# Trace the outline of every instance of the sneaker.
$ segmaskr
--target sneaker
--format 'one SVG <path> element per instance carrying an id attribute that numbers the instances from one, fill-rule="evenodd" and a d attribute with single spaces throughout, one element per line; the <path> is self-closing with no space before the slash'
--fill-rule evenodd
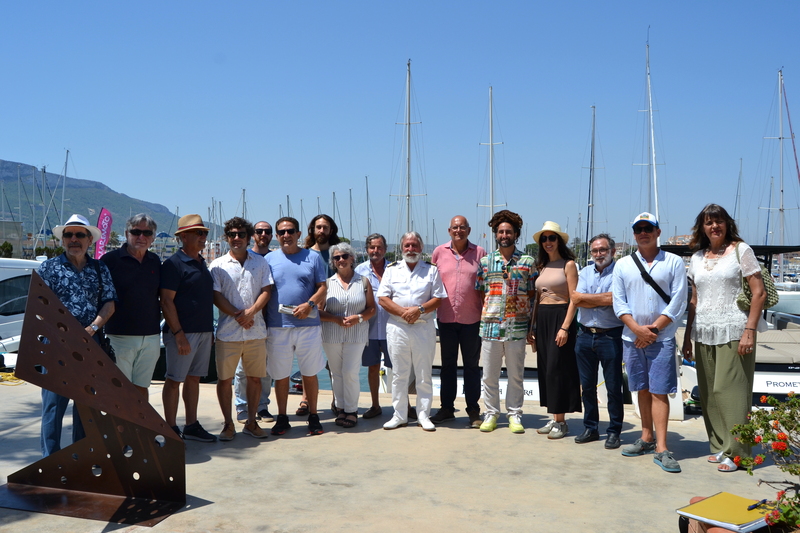
<path id="1" fill-rule="evenodd" d="M 634 443 L 623 448 L 621 452 L 622 455 L 631 457 L 643 455 L 655 452 L 656 442 L 646 442 L 641 439 L 637 439 Z"/>
<path id="2" fill-rule="evenodd" d="M 525 433 L 525 429 L 521 423 L 521 415 L 509 415 L 508 420 L 509 424 L 509 428 L 512 433 L 519 434 Z"/>
<path id="3" fill-rule="evenodd" d="M 219 441 L 231 441 L 235 437 L 236 431 L 233 423 L 225 423 L 222 431 L 219 435 Z"/>
<path id="4" fill-rule="evenodd" d="M 540 434 L 549 434 L 553 429 L 556 423 L 554 419 L 552 419 L 548 421 L 546 425 L 538 429 L 537 428 L 537 433 Z"/>
<path id="5" fill-rule="evenodd" d="M 177 434 L 179 438 L 184 439 L 184 435 L 183 434 L 178 426 L 171 426 L 171 429 Z"/>
<path id="6" fill-rule="evenodd" d="M 439 424 L 445 421 L 455 419 L 455 414 L 453 408 L 445 408 L 443 407 L 437 411 L 437 413 L 430 417 L 429 421 L 435 424 Z"/>
<path id="7" fill-rule="evenodd" d="M 564 438 L 569 432 L 568 424 L 565 422 L 555 422 L 550 432 L 548 433 L 547 438 L 552 440 Z"/>
<path id="8" fill-rule="evenodd" d="M 320 422 L 318 414 L 314 413 L 315 414 L 309 414 L 308 419 L 308 435 L 310 436 L 323 434 L 323 428 Z"/>
<path id="9" fill-rule="evenodd" d="M 268 435 L 255 421 L 251 424 L 246 424 L 243 430 L 243 433 L 247 434 L 255 438 L 261 439 L 269 437 Z"/>
<path id="10" fill-rule="evenodd" d="M 266 408 L 259 411 L 258 410 L 258 415 L 257 419 L 262 421 L 266 423 L 270 423 L 274 422 L 274 417 L 270 413 L 267 408 Z"/>
<path id="11" fill-rule="evenodd" d="M 286 433 L 291 427 L 289 423 L 288 415 L 282 415 L 278 414 L 277 421 L 271 429 L 272 435 L 282 435 Z"/>
<path id="12" fill-rule="evenodd" d="M 487 414 L 483 422 L 479 427 L 480 431 L 485 432 L 490 432 L 496 429 L 498 416 L 494 414 Z"/>
<path id="13" fill-rule="evenodd" d="M 245 410 L 244 412 L 237 412 L 237 422 L 243 424 L 247 422 L 248 418 L 248 414 Z"/>
<path id="14" fill-rule="evenodd" d="M 653 462 L 661 467 L 664 471 L 672 473 L 677 473 L 681 472 L 680 464 L 674 458 L 671 451 L 665 450 L 664 452 L 656 453 L 654 456 Z"/>
<path id="15" fill-rule="evenodd" d="M 215 442 L 217 438 L 206 431 L 201 425 L 198 420 L 192 424 L 184 426 L 183 433 L 184 439 L 195 440 L 208 443 Z"/>
<path id="16" fill-rule="evenodd" d="M 479 429 L 483 421 L 478 410 L 472 411 L 468 410 L 467 412 L 469 419 L 469 423 L 468 427 L 470 428 Z"/>
<path id="17" fill-rule="evenodd" d="M 436 429 L 434 424 L 430 418 L 423 414 L 418 418 L 418 424 L 423 430 L 428 431 L 435 431 Z"/>
<path id="18" fill-rule="evenodd" d="M 400 427 L 407 427 L 408 423 L 400 418 L 395 414 L 390 420 L 383 425 L 384 430 L 391 430 L 396 429 Z"/>

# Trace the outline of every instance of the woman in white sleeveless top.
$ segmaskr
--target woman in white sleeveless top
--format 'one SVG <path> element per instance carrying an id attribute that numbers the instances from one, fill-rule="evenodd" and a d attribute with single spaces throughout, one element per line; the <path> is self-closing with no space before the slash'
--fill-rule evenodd
<path id="1" fill-rule="evenodd" d="M 356 258 L 354 249 L 347 242 L 333 245 L 329 250 L 331 267 L 336 273 L 327 279 L 327 297 L 324 310 L 320 309 L 320 318 L 322 322 L 322 333 L 323 347 L 328 358 L 335 404 L 337 408 L 336 424 L 346 428 L 353 428 L 357 423 L 357 414 L 360 391 L 359 375 L 363 351 L 368 342 L 369 320 L 376 312 L 375 302 L 371 286 L 368 281 L 354 270 Z"/>

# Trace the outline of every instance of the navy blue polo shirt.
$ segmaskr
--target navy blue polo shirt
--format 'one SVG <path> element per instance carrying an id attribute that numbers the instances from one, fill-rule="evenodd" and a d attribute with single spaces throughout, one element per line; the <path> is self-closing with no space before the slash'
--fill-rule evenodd
<path id="1" fill-rule="evenodd" d="M 162 264 L 160 288 L 175 291 L 174 302 L 182 330 L 187 333 L 196 333 L 213 332 L 213 281 L 204 259 L 200 256 L 199 261 L 191 258 L 180 249 Z M 169 327 L 164 325 L 164 332 Z"/>
<path id="2" fill-rule="evenodd" d="M 101 259 L 109 269 L 118 297 L 114 313 L 104 327 L 107 334 L 143 336 L 159 334 L 161 309 L 159 299 L 161 263 L 159 257 L 154 253 L 147 251 L 142 263 L 128 252 L 128 244 L 124 243 L 122 247 L 103 255 Z"/>

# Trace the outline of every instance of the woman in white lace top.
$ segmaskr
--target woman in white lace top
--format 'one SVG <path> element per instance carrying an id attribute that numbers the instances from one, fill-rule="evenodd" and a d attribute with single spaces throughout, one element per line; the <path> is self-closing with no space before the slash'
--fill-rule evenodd
<path id="1" fill-rule="evenodd" d="M 682 352 L 687 359 L 696 358 L 701 405 L 712 454 L 707 461 L 716 463 L 720 472 L 731 472 L 737 470 L 736 457 L 750 456 L 750 448 L 737 441 L 730 432 L 735 424 L 744 424 L 751 407 L 755 358 L 756 333 L 767 329 L 761 313 L 766 296 L 759 264 L 751 248 L 739 237 L 736 224 L 725 209 L 716 204 L 708 204 L 697 216 L 690 245 L 695 252 L 691 259 L 688 274 L 693 293 L 688 306 L 688 317 Z M 741 311 L 735 302 L 741 287 L 742 276 L 753 292 L 750 312 Z"/>

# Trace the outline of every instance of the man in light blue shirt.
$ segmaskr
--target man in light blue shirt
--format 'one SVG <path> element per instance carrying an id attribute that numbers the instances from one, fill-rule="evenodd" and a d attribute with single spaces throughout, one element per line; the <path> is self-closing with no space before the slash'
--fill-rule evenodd
<path id="1" fill-rule="evenodd" d="M 612 280 L 614 267 L 615 242 L 609 235 L 604 233 L 593 237 L 589 242 L 589 249 L 594 262 L 581 270 L 576 290 L 570 297 L 579 309 L 579 330 L 576 342 L 576 357 L 581 383 L 584 412 L 584 432 L 575 438 L 575 442 L 581 444 L 599 440 L 599 413 L 597 393 L 598 367 L 602 363 L 604 381 L 608 396 L 608 410 L 610 421 L 607 431 L 605 449 L 617 449 L 620 445 L 620 435 L 624 413 L 623 403 L 622 348 L 622 322 L 616 315 L 612 306 Z"/>
<path id="2" fill-rule="evenodd" d="M 668 472 L 681 472 L 680 466 L 667 448 L 667 430 L 669 415 L 668 394 L 677 392 L 677 371 L 675 359 L 675 335 L 679 320 L 686 308 L 687 292 L 686 268 L 681 258 L 661 250 L 657 244 L 661 232 L 658 221 L 651 213 L 643 212 L 636 217 L 632 225 L 638 249 L 631 255 L 620 260 L 614 270 L 612 287 L 614 312 L 623 322 L 623 351 L 630 391 L 637 391 L 642 423 L 642 436 L 634 444 L 624 447 L 621 453 L 626 456 L 637 456 L 655 452 L 654 462 Z M 654 285 L 664 294 L 659 294 Z"/>

